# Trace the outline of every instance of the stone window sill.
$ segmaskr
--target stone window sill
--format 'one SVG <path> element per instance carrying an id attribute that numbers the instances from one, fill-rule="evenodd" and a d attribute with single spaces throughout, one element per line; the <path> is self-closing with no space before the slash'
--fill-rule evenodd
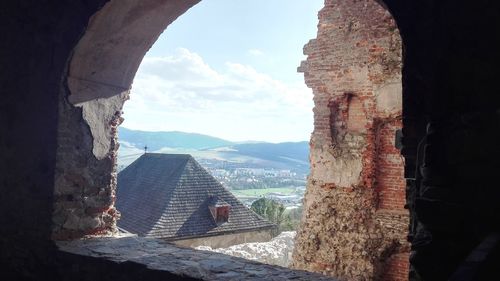
<path id="1" fill-rule="evenodd" d="M 142 266 L 145 270 L 159 274 L 164 273 L 166 277 L 174 275 L 187 280 L 292 280 L 336 280 L 329 277 L 313 273 L 264 264 L 222 254 L 179 247 L 158 239 L 135 237 L 121 237 L 117 238 L 96 238 L 68 241 L 60 241 L 56 243 L 61 252 L 88 258 L 103 260 L 116 264 L 131 263 Z"/>

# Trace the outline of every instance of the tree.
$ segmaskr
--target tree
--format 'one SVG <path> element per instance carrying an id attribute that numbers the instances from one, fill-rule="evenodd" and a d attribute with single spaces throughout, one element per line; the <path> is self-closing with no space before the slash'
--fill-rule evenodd
<path id="1" fill-rule="evenodd" d="M 286 217 L 284 216 L 285 206 L 282 204 L 274 200 L 263 197 L 253 202 L 251 206 L 252 210 L 263 217 L 276 224 L 281 231 L 281 224 L 285 221 Z"/>
<path id="2" fill-rule="evenodd" d="M 303 207 L 301 205 L 300 207 L 288 210 L 285 213 L 285 219 L 281 226 L 280 227 L 281 231 L 295 231 L 298 227 L 299 226 L 302 214 Z"/>

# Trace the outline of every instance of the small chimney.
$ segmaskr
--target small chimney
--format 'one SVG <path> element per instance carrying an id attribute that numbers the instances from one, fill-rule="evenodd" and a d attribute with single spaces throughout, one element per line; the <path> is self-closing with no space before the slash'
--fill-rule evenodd
<path id="1" fill-rule="evenodd" d="M 209 204 L 209 209 L 213 219 L 214 219 L 214 222 L 218 225 L 228 222 L 229 218 L 230 204 L 226 203 L 225 201 L 218 197 L 214 196 L 215 197 L 211 197 Z"/>

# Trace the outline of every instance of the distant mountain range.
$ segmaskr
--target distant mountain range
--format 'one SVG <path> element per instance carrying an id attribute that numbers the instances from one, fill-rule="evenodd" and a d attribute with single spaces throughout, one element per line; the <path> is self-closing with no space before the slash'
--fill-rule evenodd
<path id="1" fill-rule="evenodd" d="M 138 148 L 143 149 L 146 145 L 150 151 L 156 151 L 165 147 L 176 148 L 199 149 L 203 149 L 233 145 L 234 143 L 222 139 L 201 134 L 180 132 L 176 131 L 164 132 L 156 132 L 133 130 L 121 127 L 119 129 L 119 139 L 127 142 Z"/>
<path id="2" fill-rule="evenodd" d="M 215 160 L 231 163 L 237 163 L 251 167 L 286 169 L 307 173 L 309 169 L 308 154 L 309 156 L 309 146 L 308 142 L 288 142 L 278 143 L 254 142 L 238 143 L 202 134 L 181 132 L 176 131 L 168 132 L 152 132 L 135 130 L 119 127 L 119 134 L 120 147 L 119 154 L 119 165 L 128 165 L 144 151 L 144 147 L 147 146 L 149 152 L 174 153 L 192 154 L 196 159 Z"/>

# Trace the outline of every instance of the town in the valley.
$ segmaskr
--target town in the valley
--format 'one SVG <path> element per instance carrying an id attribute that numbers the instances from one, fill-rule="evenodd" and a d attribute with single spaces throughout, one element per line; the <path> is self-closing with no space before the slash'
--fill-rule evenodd
<path id="1" fill-rule="evenodd" d="M 287 209 L 301 207 L 302 201 L 305 191 L 306 181 L 307 174 L 303 171 L 297 170 L 254 167 L 250 164 L 246 163 L 236 163 L 211 159 L 197 159 L 200 164 L 228 189 L 241 201 L 246 205 L 249 206 L 256 200 L 263 197 L 276 201 L 284 205 Z"/>

